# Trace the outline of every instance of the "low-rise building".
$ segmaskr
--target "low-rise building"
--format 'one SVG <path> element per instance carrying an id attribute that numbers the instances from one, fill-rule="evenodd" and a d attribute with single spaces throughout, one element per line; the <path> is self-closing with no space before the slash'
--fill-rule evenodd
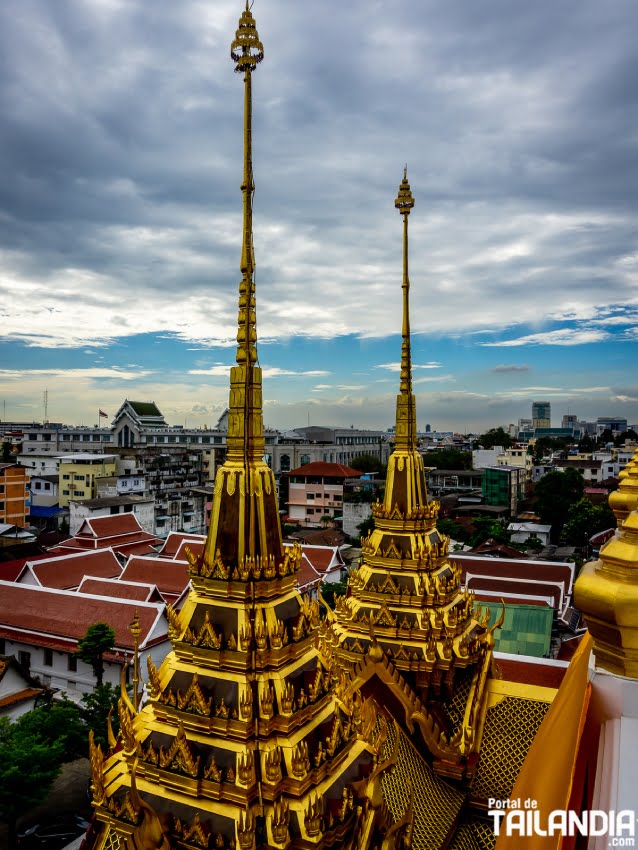
<path id="1" fill-rule="evenodd" d="M 23 667 L 45 685 L 65 691 L 73 698 L 92 691 L 95 685 L 95 676 L 91 666 L 77 658 L 78 643 L 91 624 L 106 622 L 115 632 L 114 650 L 104 655 L 104 683 L 119 685 L 122 667 L 132 660 L 134 645 L 130 627 L 137 617 L 141 628 L 138 647 L 141 669 L 146 669 L 148 655 L 159 666 L 171 647 L 164 604 L 159 604 L 106 597 L 9 582 L 0 582 L 0 654 L 15 655 Z"/>
<path id="2" fill-rule="evenodd" d="M 112 477 L 116 474 L 116 467 L 117 455 L 82 453 L 71 453 L 71 454 L 59 457 L 59 471 L 60 493 L 59 505 L 64 508 L 68 507 L 70 501 L 81 501 L 94 499 L 97 494 L 97 478 Z"/>
<path id="3" fill-rule="evenodd" d="M 34 708 L 46 692 L 40 685 L 18 662 L 14 656 L 0 655 L 0 718 L 4 717 L 12 721 Z"/>
<path id="4" fill-rule="evenodd" d="M 487 468 L 483 471 L 482 494 L 486 504 L 494 506 L 504 506 L 508 508 L 510 515 L 516 515 L 518 511 L 518 506 L 524 497 L 526 474 L 524 468 L 515 466 L 493 466 Z"/>
<path id="5" fill-rule="evenodd" d="M 69 504 L 69 528 L 71 535 L 75 535 L 81 527 L 85 520 L 121 514 L 132 513 L 145 531 L 154 534 L 155 530 L 155 505 L 152 497 L 123 495 L 119 496 L 90 499 L 79 501 L 72 500 Z"/>
<path id="6" fill-rule="evenodd" d="M 360 479 L 363 473 L 342 464 L 319 461 L 303 465 L 288 472 L 289 484 L 288 514 L 291 521 L 313 526 L 320 526 L 323 517 L 342 516 L 344 485 L 348 479 Z"/>
<path id="7" fill-rule="evenodd" d="M 14 525 L 22 528 L 29 524 L 29 471 L 21 465 L 16 463 L 0 463 L 0 525 Z"/>
<path id="8" fill-rule="evenodd" d="M 531 540 L 537 540 L 544 546 L 550 544 L 550 539 L 551 525 L 546 525 L 530 522 L 513 522 L 508 525 L 508 530 L 511 534 L 510 539 L 512 543 L 525 543 Z"/>

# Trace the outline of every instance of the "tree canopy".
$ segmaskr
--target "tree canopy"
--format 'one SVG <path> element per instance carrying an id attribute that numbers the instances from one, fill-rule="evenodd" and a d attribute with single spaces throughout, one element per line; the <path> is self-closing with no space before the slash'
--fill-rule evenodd
<path id="1" fill-rule="evenodd" d="M 61 740 L 53 742 L 35 728 L 29 716 L 38 713 L 40 708 L 21 717 L 13 724 L 6 718 L 0 718 L 0 819 L 8 825 L 8 846 L 11 850 L 15 845 L 16 822 L 18 817 L 45 798 L 54 780 L 60 772 L 63 758 L 64 745 Z"/>
<path id="2" fill-rule="evenodd" d="M 561 533 L 561 543 L 581 547 L 586 547 L 589 539 L 594 535 L 600 532 L 616 526 L 616 518 L 611 509 L 606 505 L 594 505 L 588 499 L 584 498 L 569 507 L 567 518 Z"/>
<path id="3" fill-rule="evenodd" d="M 386 471 L 386 467 L 380 460 L 380 459 L 371 453 L 361 453 L 353 458 L 352 460 L 348 465 L 359 472 L 366 473 L 370 473 L 374 472 L 378 473 L 380 477 L 384 476 Z"/>
<path id="4" fill-rule="evenodd" d="M 98 622 L 88 627 L 84 636 L 78 643 L 77 656 L 86 663 L 90 664 L 96 677 L 97 686 L 102 686 L 104 669 L 103 658 L 104 653 L 113 649 L 115 642 L 115 632 L 107 623 Z"/>
<path id="5" fill-rule="evenodd" d="M 554 470 L 547 473 L 537 482 L 534 490 L 535 508 L 542 523 L 552 525 L 551 536 L 553 542 L 559 542 L 562 530 L 568 518 L 570 507 L 582 499 L 584 491 L 584 479 L 580 472 L 573 468 L 568 468 L 563 471 Z"/>
<path id="6" fill-rule="evenodd" d="M 492 428 L 480 436 L 479 435 L 478 442 L 483 449 L 490 449 L 496 446 L 501 446 L 504 448 L 510 448 L 513 444 L 513 438 L 500 426 L 497 428 Z"/>
<path id="7" fill-rule="evenodd" d="M 461 470 L 472 468 L 472 458 L 471 453 L 455 448 L 442 448 L 426 452 L 424 456 L 424 462 L 426 466 L 433 467 L 438 469 Z"/>

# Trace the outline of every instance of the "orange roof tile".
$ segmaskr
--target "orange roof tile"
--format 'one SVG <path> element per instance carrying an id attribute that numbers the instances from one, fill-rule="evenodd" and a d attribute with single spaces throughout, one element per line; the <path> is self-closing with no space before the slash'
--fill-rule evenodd
<path id="1" fill-rule="evenodd" d="M 205 535 L 190 534 L 183 532 L 178 532 L 170 531 L 163 545 L 158 554 L 164 557 L 175 558 L 185 542 L 189 541 L 194 544 L 205 543 Z"/>
<path id="2" fill-rule="evenodd" d="M 88 627 L 97 622 L 106 622 L 115 630 L 117 649 L 133 650 L 133 638 L 128 628 L 138 610 L 141 628 L 140 647 L 145 645 L 163 611 L 163 605 L 144 602 L 123 600 L 82 594 L 68 591 L 4 582 L 0 585 L 0 635 L 22 633 L 24 641 L 29 634 L 29 642 L 41 643 L 41 639 L 71 641 L 74 645 L 85 634 Z"/>
<path id="3" fill-rule="evenodd" d="M 189 582 L 188 564 L 185 562 L 156 557 L 144 557 L 132 556 L 127 563 L 121 576 L 122 580 L 156 585 L 158 589 L 164 598 L 169 597 L 168 601 L 182 594 Z"/>
<path id="4" fill-rule="evenodd" d="M 110 549 L 102 549 L 78 554 L 70 554 L 26 564 L 41 586 L 62 589 L 74 589 L 78 587 L 86 575 L 105 578 L 119 578 L 122 568 L 114 552 Z"/>
<path id="5" fill-rule="evenodd" d="M 95 578 L 91 576 L 86 576 L 79 587 L 77 592 L 132 600 L 158 602 L 164 602 L 155 584 L 138 583 L 115 580 Z"/>
<path id="6" fill-rule="evenodd" d="M 332 477 L 341 478 L 357 478 L 362 477 L 363 473 L 351 467 L 336 463 L 332 463 L 321 461 L 316 461 L 302 466 L 288 472 L 287 475 L 310 476 Z"/>

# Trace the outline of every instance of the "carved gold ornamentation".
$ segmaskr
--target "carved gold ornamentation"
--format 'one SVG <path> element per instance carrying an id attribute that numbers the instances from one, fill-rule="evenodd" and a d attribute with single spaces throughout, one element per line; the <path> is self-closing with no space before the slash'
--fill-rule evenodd
<path id="1" fill-rule="evenodd" d="M 200 761 L 200 756 L 194 757 L 188 740 L 183 726 L 180 722 L 174 741 L 167 750 L 160 745 L 159 758 L 160 767 L 195 778 L 198 774 Z"/>
<path id="2" fill-rule="evenodd" d="M 103 803 L 105 796 L 105 791 L 103 779 L 103 755 L 100 744 L 95 745 L 93 729 L 89 731 L 89 749 L 91 773 L 91 790 L 93 802 L 97 805 Z"/>
<path id="3" fill-rule="evenodd" d="M 271 826 L 273 839 L 277 844 L 284 845 L 288 840 L 288 829 L 290 817 L 289 806 L 287 800 L 283 797 L 274 801 L 273 808 L 273 813 L 271 817 Z"/>
<path id="4" fill-rule="evenodd" d="M 308 745 L 306 741 L 302 740 L 294 748 L 291 762 L 292 766 L 292 773 L 296 778 L 303 779 L 307 774 L 310 768 L 310 763 L 308 749 Z"/>
<path id="5" fill-rule="evenodd" d="M 276 745 L 273 749 L 266 751 L 264 758 L 264 764 L 266 779 L 269 784 L 277 784 L 282 778 L 281 760 L 282 756 L 281 748 Z"/>
<path id="6" fill-rule="evenodd" d="M 180 620 L 179 615 L 170 603 L 168 603 L 166 609 L 167 618 L 169 623 L 168 636 L 171 641 L 177 641 L 181 638 L 182 632 L 182 626 Z"/>
<path id="7" fill-rule="evenodd" d="M 213 697 L 206 698 L 199 683 L 198 673 L 195 671 L 191 684 L 184 695 L 178 689 L 176 697 L 177 707 L 181 710 L 192 712 L 204 716 L 210 716 L 213 701 Z"/>
<path id="8" fill-rule="evenodd" d="M 148 654 L 147 659 L 149 694 L 151 700 L 155 700 L 159 697 L 161 690 L 161 686 L 158 669 L 157 669 L 150 654 Z"/>

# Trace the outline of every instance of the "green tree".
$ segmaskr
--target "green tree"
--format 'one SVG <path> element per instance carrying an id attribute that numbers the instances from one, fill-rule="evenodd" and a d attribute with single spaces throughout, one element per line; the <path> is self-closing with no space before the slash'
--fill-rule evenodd
<path id="1" fill-rule="evenodd" d="M 479 437 L 478 440 L 479 445 L 484 449 L 490 449 L 496 446 L 501 446 L 504 448 L 508 448 L 512 446 L 513 440 L 507 432 L 501 427 L 490 429 Z"/>
<path id="2" fill-rule="evenodd" d="M 470 534 L 466 526 L 451 519 L 439 519 L 437 522 L 437 529 L 443 534 L 458 542 L 466 542 L 469 540 Z"/>
<path id="3" fill-rule="evenodd" d="M 21 716 L 18 721 L 21 732 L 49 743 L 48 745 L 61 747 L 61 761 L 66 762 L 87 754 L 87 739 L 88 731 L 83 721 L 79 706 L 65 698 L 59 701 L 51 701 L 44 705 Z"/>
<path id="4" fill-rule="evenodd" d="M 334 608 L 334 599 L 335 595 L 339 596 L 347 594 L 347 580 L 340 582 L 332 582 L 321 584 L 321 593 L 323 598 L 327 604 Z"/>
<path id="5" fill-rule="evenodd" d="M 607 505 L 594 505 L 588 499 L 584 498 L 569 507 L 567 518 L 563 527 L 560 540 L 565 544 L 581 547 L 586 547 L 589 539 L 599 532 L 616 526 L 616 517 Z"/>
<path id="6" fill-rule="evenodd" d="M 348 465 L 359 472 L 366 473 L 378 473 L 378 477 L 385 477 L 386 467 L 378 457 L 370 453 L 362 453 L 362 454 L 355 456 Z"/>
<path id="7" fill-rule="evenodd" d="M 472 525 L 474 530 L 468 542 L 473 548 L 490 539 L 498 543 L 510 543 L 511 532 L 509 532 L 505 523 L 499 520 L 495 520 L 490 517 L 484 517 L 478 516 L 472 519 Z"/>
<path id="8" fill-rule="evenodd" d="M 12 850 L 16 845 L 16 821 L 21 814 L 29 810 L 46 797 L 54 780 L 60 772 L 63 759 L 64 745 L 61 741 L 52 742 L 31 729 L 25 714 L 13 724 L 6 718 L 0 718 L 0 819 L 6 823 L 8 828 L 8 849 Z"/>
<path id="9" fill-rule="evenodd" d="M 115 632 L 107 623 L 98 622 L 88 627 L 84 636 L 78 643 L 78 648 L 76 655 L 83 661 L 91 665 L 96 678 L 97 686 L 101 686 L 103 682 L 104 665 L 103 660 L 104 653 L 113 649 L 115 642 Z"/>
<path id="10" fill-rule="evenodd" d="M 547 473 L 537 482 L 534 491 L 535 508 L 542 523 L 551 525 L 551 538 L 553 542 L 559 542 L 561 533 L 569 514 L 570 507 L 582 499 L 584 491 L 584 479 L 580 472 L 573 468 L 568 468 L 563 471 L 554 470 Z"/>
<path id="11" fill-rule="evenodd" d="M 364 520 L 357 527 L 358 532 L 360 537 L 367 537 L 371 533 L 374 528 L 374 519 L 372 514 Z"/>
<path id="12" fill-rule="evenodd" d="M 82 695 L 80 713 L 86 727 L 85 738 L 88 734 L 88 730 L 93 730 L 96 744 L 100 744 L 105 753 L 108 748 L 107 717 L 112 709 L 111 721 L 114 734 L 117 735 L 119 728 L 119 722 L 117 706 L 120 695 L 120 687 L 107 683 L 96 687 L 92 692 Z"/>
<path id="13" fill-rule="evenodd" d="M 472 456 L 469 452 L 454 448 L 443 448 L 427 452 L 424 456 L 424 462 L 426 466 L 441 469 L 458 470 L 471 469 L 472 465 Z"/>

